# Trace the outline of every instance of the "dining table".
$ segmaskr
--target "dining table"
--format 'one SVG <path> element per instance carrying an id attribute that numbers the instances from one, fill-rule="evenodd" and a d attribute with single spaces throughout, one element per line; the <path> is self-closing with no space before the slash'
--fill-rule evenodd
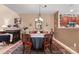
<path id="1" fill-rule="evenodd" d="M 33 45 L 33 49 L 43 49 L 43 46 L 44 34 L 38 33 L 34 34 L 30 34 L 31 36 L 32 41 Z"/>

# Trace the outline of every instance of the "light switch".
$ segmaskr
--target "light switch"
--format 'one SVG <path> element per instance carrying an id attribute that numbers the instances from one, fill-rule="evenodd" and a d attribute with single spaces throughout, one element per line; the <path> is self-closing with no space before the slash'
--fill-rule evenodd
<path id="1" fill-rule="evenodd" d="M 77 46 L 75 42 L 74 45 L 75 48 Z"/>

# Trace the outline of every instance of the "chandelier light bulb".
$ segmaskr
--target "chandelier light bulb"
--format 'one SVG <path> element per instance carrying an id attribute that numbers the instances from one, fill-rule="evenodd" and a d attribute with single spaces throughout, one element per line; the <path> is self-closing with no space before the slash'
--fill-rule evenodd
<path id="1" fill-rule="evenodd" d="M 73 12 L 75 10 L 71 9 L 70 12 Z"/>
<path id="2" fill-rule="evenodd" d="M 43 20 L 40 16 L 39 19 L 40 21 L 44 21 Z"/>

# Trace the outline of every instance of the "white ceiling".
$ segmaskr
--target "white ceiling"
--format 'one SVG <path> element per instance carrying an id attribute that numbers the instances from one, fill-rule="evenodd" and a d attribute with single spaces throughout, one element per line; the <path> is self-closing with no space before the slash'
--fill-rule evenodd
<path id="1" fill-rule="evenodd" d="M 45 9 L 43 4 L 42 3 L 41 8 L 41 13 L 43 14 L 44 13 L 51 14 L 59 10 L 61 14 L 62 13 L 70 13 L 70 10 L 73 9 L 74 10 L 73 13 L 77 14 L 75 13 L 79 14 L 79 4 L 73 4 L 75 5 L 71 4 L 47 4 L 47 7 Z M 39 13 L 39 4 L 8 4 L 4 5 L 15 11 L 18 13 Z"/>

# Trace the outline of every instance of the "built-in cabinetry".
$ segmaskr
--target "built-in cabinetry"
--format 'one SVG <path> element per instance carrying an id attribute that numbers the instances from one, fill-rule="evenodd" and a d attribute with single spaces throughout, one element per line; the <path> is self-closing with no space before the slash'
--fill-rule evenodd
<path id="1" fill-rule="evenodd" d="M 16 41 L 20 40 L 20 30 L 6 30 L 6 34 L 7 33 L 13 34 L 13 38 L 12 43 L 16 42 Z"/>
<path id="2" fill-rule="evenodd" d="M 0 34 L 5 34 L 7 32 L 5 31 L 0 31 Z"/>
<path id="3" fill-rule="evenodd" d="M 7 30 L 5 31 L 0 31 L 0 34 L 3 34 L 8 33 L 13 34 L 13 38 L 11 43 L 14 43 L 18 41 L 19 39 L 20 41 L 20 30 Z"/>

